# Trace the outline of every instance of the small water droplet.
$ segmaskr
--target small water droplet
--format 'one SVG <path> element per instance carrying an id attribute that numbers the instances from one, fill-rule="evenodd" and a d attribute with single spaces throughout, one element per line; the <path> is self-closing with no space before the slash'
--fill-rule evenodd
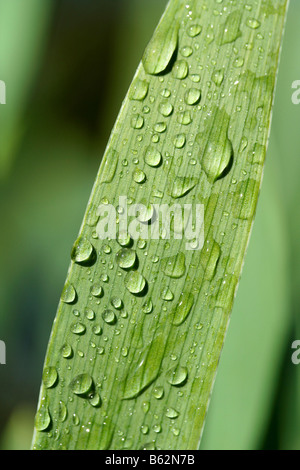
<path id="1" fill-rule="evenodd" d="M 201 33 L 202 29 L 201 25 L 197 24 L 193 24 L 188 27 L 187 32 L 188 35 L 193 38 L 197 36 Z"/>
<path id="2" fill-rule="evenodd" d="M 144 277 L 137 271 L 132 271 L 126 274 L 124 282 L 127 289 L 127 290 L 133 294 L 141 294 L 145 288 L 146 286 L 146 281 Z"/>
<path id="3" fill-rule="evenodd" d="M 167 117 L 171 115 L 173 111 L 173 107 L 171 103 L 167 101 L 162 101 L 164 102 L 160 103 L 158 110 L 163 116 Z"/>
<path id="4" fill-rule="evenodd" d="M 118 264 L 118 266 L 124 269 L 128 269 L 133 267 L 136 261 L 136 253 L 133 249 L 127 248 L 123 248 L 118 252 L 116 256 L 116 260 Z"/>
<path id="5" fill-rule="evenodd" d="M 191 88 L 186 91 L 184 99 L 186 104 L 189 105 L 193 105 L 198 104 L 201 98 L 201 92 L 199 89 L 195 88 Z"/>
<path id="6" fill-rule="evenodd" d="M 144 125 L 144 119 L 142 115 L 138 114 L 134 114 L 131 119 L 131 127 L 134 129 L 141 129 Z"/>
<path id="7" fill-rule="evenodd" d="M 182 277 L 185 273 L 186 269 L 185 262 L 185 256 L 181 251 L 177 254 L 163 259 L 161 265 L 162 272 L 167 276 L 176 279 Z"/>
<path id="8" fill-rule="evenodd" d="M 61 295 L 61 299 L 64 303 L 71 304 L 76 300 L 76 291 L 74 287 L 71 283 L 67 282 L 66 282 Z"/>
<path id="9" fill-rule="evenodd" d="M 48 400 L 44 397 L 41 402 L 41 404 L 36 414 L 35 419 L 35 428 L 39 431 L 46 431 L 50 425 L 51 423 L 51 418 L 48 405 Z"/>
<path id="10" fill-rule="evenodd" d="M 211 239 L 207 239 L 202 251 L 201 256 L 201 264 L 204 270 L 204 278 L 208 280 L 212 280 L 215 275 L 220 256 L 221 252 L 220 247 L 216 241 Z"/>
<path id="11" fill-rule="evenodd" d="M 64 422 L 66 420 L 67 416 L 67 407 L 63 401 L 60 401 L 59 404 L 59 408 L 58 417 L 61 422 Z"/>
<path id="12" fill-rule="evenodd" d="M 182 197 L 186 195 L 197 185 L 199 181 L 198 178 L 192 177 L 176 177 L 173 182 L 171 192 L 171 196 L 176 199 Z"/>
<path id="13" fill-rule="evenodd" d="M 101 182 L 104 183 L 110 183 L 113 179 L 115 175 L 118 163 L 119 157 L 119 155 L 117 151 L 111 148 L 109 148 L 105 154 L 103 158 L 103 162 L 101 165 Z"/>
<path id="14" fill-rule="evenodd" d="M 161 154 L 155 147 L 150 145 L 146 150 L 144 158 L 146 164 L 152 167 L 156 167 L 160 165 L 162 158 Z"/>
<path id="15" fill-rule="evenodd" d="M 222 83 L 224 79 L 224 71 L 221 69 L 217 70 L 215 70 L 212 76 L 212 80 L 215 84 L 216 86 L 220 86 Z"/>
<path id="16" fill-rule="evenodd" d="M 186 111 L 188 110 L 178 113 L 177 117 L 177 121 L 178 123 L 186 126 L 190 124 L 192 121 L 192 117 L 190 111 Z"/>
<path id="17" fill-rule="evenodd" d="M 169 287 L 165 287 L 162 291 L 161 296 L 163 300 L 168 301 L 172 301 L 174 297 L 174 294 L 172 292 Z"/>
<path id="18" fill-rule="evenodd" d="M 79 237 L 74 244 L 71 253 L 71 257 L 73 261 L 80 264 L 84 264 L 91 261 L 94 255 L 94 248 L 93 246 L 87 238 L 83 237 Z"/>
<path id="19" fill-rule="evenodd" d="M 62 350 L 62 355 L 64 358 L 68 358 L 72 357 L 73 353 L 73 351 L 71 345 L 68 343 L 64 343 L 64 345 L 62 347 L 61 352 Z"/>
<path id="20" fill-rule="evenodd" d="M 166 413 L 165 412 L 166 417 L 170 418 L 171 419 L 176 419 L 179 415 L 178 411 L 177 411 L 173 408 L 167 408 Z"/>
<path id="21" fill-rule="evenodd" d="M 93 394 L 92 394 L 89 399 L 89 403 L 94 407 L 96 408 L 101 406 L 101 398 L 99 394 L 97 393 Z"/>
<path id="22" fill-rule="evenodd" d="M 147 95 L 149 86 L 149 84 L 147 80 L 136 79 L 133 83 L 130 89 L 129 96 L 130 99 L 133 100 L 143 101 Z"/>
<path id="23" fill-rule="evenodd" d="M 81 335 L 85 333 L 86 329 L 85 325 L 79 322 L 77 322 L 72 324 L 70 329 L 72 333 L 79 335 Z"/>
<path id="24" fill-rule="evenodd" d="M 117 318 L 115 314 L 112 310 L 107 309 L 102 313 L 102 317 L 105 322 L 110 325 L 112 325 L 116 323 Z"/>
<path id="25" fill-rule="evenodd" d="M 162 386 L 156 386 L 153 390 L 153 395 L 156 399 L 160 399 L 163 398 L 164 392 L 164 390 Z"/>
<path id="26" fill-rule="evenodd" d="M 192 293 L 184 292 L 182 292 L 179 298 L 179 300 L 175 309 L 172 323 L 177 326 L 181 325 L 186 319 L 190 313 L 194 303 L 194 297 Z"/>
<path id="27" fill-rule="evenodd" d="M 143 313 L 148 314 L 152 312 L 153 308 L 153 304 L 151 298 L 150 298 L 143 304 L 142 309 Z"/>
<path id="28" fill-rule="evenodd" d="M 70 383 L 70 388 L 73 393 L 77 395 L 84 395 L 88 393 L 91 389 L 93 385 L 93 381 L 92 377 L 88 374 L 86 373 L 85 373 L 77 375 Z"/>
<path id="29" fill-rule="evenodd" d="M 103 289 L 101 285 L 99 284 L 94 284 L 91 288 L 91 294 L 95 297 L 99 298 L 103 296 Z"/>
<path id="30" fill-rule="evenodd" d="M 186 142 L 186 138 L 185 134 L 177 134 L 174 139 L 174 146 L 179 149 L 183 148 Z"/>
<path id="31" fill-rule="evenodd" d="M 58 378 L 58 374 L 56 368 L 54 367 L 45 367 L 42 378 L 43 383 L 46 388 L 50 388 L 54 386 L 57 382 Z"/>
<path id="32" fill-rule="evenodd" d="M 181 80 L 186 78 L 188 74 L 189 68 L 188 69 L 188 64 L 186 60 L 177 60 L 174 65 L 172 71 L 174 78 Z"/>
<path id="33" fill-rule="evenodd" d="M 254 18 L 249 18 L 246 20 L 246 24 L 249 28 L 253 29 L 256 29 L 260 27 L 260 21 Z"/>
<path id="34" fill-rule="evenodd" d="M 185 46 L 183 47 L 182 47 L 180 51 L 182 56 L 187 58 L 191 56 L 193 52 L 193 49 L 189 46 Z"/>
<path id="35" fill-rule="evenodd" d="M 117 240 L 120 245 L 125 247 L 129 245 L 130 245 L 131 241 L 130 235 L 126 232 L 121 232 L 118 234 L 118 238 Z"/>
<path id="36" fill-rule="evenodd" d="M 146 178 L 146 174 L 141 169 L 137 168 L 136 168 L 133 173 L 133 178 L 136 183 L 141 184 L 145 182 Z"/>
<path id="37" fill-rule="evenodd" d="M 179 386 L 183 385 L 186 381 L 188 376 L 188 371 L 186 367 L 178 366 L 176 366 L 176 367 L 170 370 L 167 374 L 167 379 L 168 383 L 174 386 Z"/>

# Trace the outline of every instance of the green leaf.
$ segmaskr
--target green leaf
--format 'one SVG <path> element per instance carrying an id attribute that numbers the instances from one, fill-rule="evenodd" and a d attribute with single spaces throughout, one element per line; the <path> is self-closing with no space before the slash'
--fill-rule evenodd
<path id="1" fill-rule="evenodd" d="M 47 380 L 41 387 L 33 444 L 34 449 L 195 449 L 199 445 L 209 401 L 251 230 L 261 183 L 270 124 L 276 74 L 287 2 L 283 0 L 233 5 L 230 1 L 216 3 L 194 0 L 187 5 L 184 0 L 171 0 L 146 50 L 124 102 L 109 141 L 91 196 L 80 232 L 71 252 L 72 260 L 52 331 L 45 362 Z M 55 379 L 49 387 L 49 370 Z M 203 229 L 201 207 L 204 211 L 204 238 Z"/>

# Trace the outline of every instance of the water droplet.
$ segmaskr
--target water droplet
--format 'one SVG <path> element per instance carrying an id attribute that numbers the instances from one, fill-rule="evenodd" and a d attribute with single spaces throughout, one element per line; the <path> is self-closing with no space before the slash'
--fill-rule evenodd
<path id="1" fill-rule="evenodd" d="M 199 181 L 198 178 L 192 177 L 179 177 L 179 176 L 174 179 L 171 191 L 171 196 L 176 199 L 182 197 L 186 195 L 197 185 Z"/>
<path id="2" fill-rule="evenodd" d="M 172 301 L 174 297 L 173 293 L 172 292 L 169 287 L 165 287 L 162 291 L 161 296 L 163 300 L 168 301 Z"/>
<path id="3" fill-rule="evenodd" d="M 176 419 L 179 415 L 178 411 L 177 411 L 173 408 L 167 408 L 166 413 L 165 412 L 166 417 L 170 418 L 171 419 Z"/>
<path id="4" fill-rule="evenodd" d="M 73 351 L 71 345 L 69 343 L 65 343 L 62 347 L 61 352 L 62 350 L 62 355 L 64 358 L 68 358 L 72 357 L 73 353 Z"/>
<path id="5" fill-rule="evenodd" d="M 71 257 L 73 261 L 80 264 L 84 264 L 89 262 L 93 259 L 94 255 L 94 250 L 93 246 L 87 238 L 83 237 L 79 237 L 74 244 L 71 253 Z"/>
<path id="6" fill-rule="evenodd" d="M 216 86 L 220 86 L 222 83 L 224 79 L 224 73 L 222 69 L 221 69 L 214 71 L 214 72 L 212 76 L 212 80 L 215 84 Z"/>
<path id="7" fill-rule="evenodd" d="M 48 406 L 48 400 L 44 397 L 38 410 L 35 417 L 35 428 L 39 431 L 46 431 L 50 425 L 51 423 L 51 418 Z"/>
<path id="8" fill-rule="evenodd" d="M 145 444 L 139 449 L 142 450 L 156 450 L 156 447 L 154 442 L 150 442 Z"/>
<path id="9" fill-rule="evenodd" d="M 172 104 L 167 101 L 163 101 L 159 106 L 159 111 L 163 116 L 167 117 L 171 115 L 173 111 L 173 107 Z"/>
<path id="10" fill-rule="evenodd" d="M 124 248 L 117 252 L 116 259 L 118 266 L 124 269 L 128 269 L 133 267 L 136 261 L 136 252 L 132 249 L 128 248 Z"/>
<path id="11" fill-rule="evenodd" d="M 246 20 L 246 24 L 249 28 L 253 29 L 256 29 L 260 27 L 260 21 L 254 18 L 249 18 Z"/>
<path id="12" fill-rule="evenodd" d="M 97 408 L 95 407 L 100 407 L 101 405 L 101 398 L 99 394 L 97 393 L 93 394 L 92 394 L 89 399 L 89 403 L 94 407 Z"/>
<path id="13" fill-rule="evenodd" d="M 155 147 L 150 145 L 146 150 L 144 158 L 146 164 L 152 167 L 156 167 L 160 165 L 162 158 L 161 154 Z"/>
<path id="14" fill-rule="evenodd" d="M 186 319 L 190 313 L 191 310 L 194 304 L 194 298 L 193 294 L 186 292 L 182 292 L 179 298 L 179 300 L 174 312 L 174 315 L 172 323 L 177 326 L 181 325 Z"/>
<path id="15" fill-rule="evenodd" d="M 153 304 L 151 298 L 150 298 L 143 304 L 142 309 L 143 313 L 148 314 L 152 312 L 153 308 Z"/>
<path id="16" fill-rule="evenodd" d="M 161 92 L 161 96 L 165 98 L 169 98 L 171 95 L 171 94 L 170 90 L 165 88 L 165 90 L 164 88 Z"/>
<path id="17" fill-rule="evenodd" d="M 143 55 L 142 62 L 146 73 L 155 75 L 165 71 L 170 63 L 176 49 L 178 41 L 178 34 L 179 24 L 176 18 L 176 10 L 177 6 L 173 4 L 169 4 L 169 6 L 158 26 Z"/>
<path id="18" fill-rule="evenodd" d="M 162 386 L 156 386 L 153 390 L 153 395 L 156 399 L 160 399 L 162 398 L 164 394 L 164 390 Z"/>
<path id="19" fill-rule="evenodd" d="M 179 149 L 183 148 L 186 142 L 186 138 L 185 134 L 177 134 L 174 139 L 174 146 Z"/>
<path id="20" fill-rule="evenodd" d="M 43 383 L 46 388 L 50 388 L 54 386 L 57 382 L 58 378 L 58 374 L 56 368 L 54 367 L 45 367 L 42 378 Z"/>
<path id="21" fill-rule="evenodd" d="M 186 126 L 190 124 L 192 121 L 192 117 L 190 111 L 184 111 L 179 113 L 178 112 L 177 119 L 178 123 Z"/>
<path id="22" fill-rule="evenodd" d="M 161 426 L 162 425 L 156 424 L 153 426 L 153 431 L 156 433 L 160 433 L 162 429 Z"/>
<path id="23" fill-rule="evenodd" d="M 132 101 L 133 100 L 143 101 L 147 95 L 149 86 L 149 84 L 147 80 L 136 79 L 133 83 L 130 89 L 129 93 L 129 97 Z"/>
<path id="24" fill-rule="evenodd" d="M 186 367 L 178 366 L 176 366 L 176 367 L 170 370 L 167 374 L 167 379 L 168 383 L 174 386 L 179 386 L 183 385 L 186 381 L 188 376 L 188 371 Z"/>
<path id="25" fill-rule="evenodd" d="M 186 78 L 188 74 L 189 68 L 188 69 L 188 64 L 186 60 L 177 60 L 174 65 L 172 71 L 174 78 L 181 80 Z"/>
<path id="26" fill-rule="evenodd" d="M 64 422 L 66 420 L 67 416 L 67 408 L 64 402 L 62 401 L 60 401 L 59 404 L 59 408 L 58 417 L 61 422 Z"/>
<path id="27" fill-rule="evenodd" d="M 193 24 L 188 27 L 187 32 L 188 35 L 193 38 L 197 36 L 201 33 L 202 29 L 201 25 L 197 24 Z"/>
<path id="28" fill-rule="evenodd" d="M 191 88 L 185 93 L 185 97 L 184 97 L 186 105 L 194 105 L 198 103 L 199 103 L 201 96 L 201 92 L 199 89 L 195 88 Z"/>
<path id="29" fill-rule="evenodd" d="M 220 247 L 216 241 L 211 239 L 207 239 L 202 251 L 200 260 L 202 266 L 205 271 L 204 276 L 205 279 L 210 280 L 215 276 L 216 270 L 218 263 L 220 257 L 221 251 Z"/>
<path id="30" fill-rule="evenodd" d="M 88 308 L 86 308 L 85 311 L 85 317 L 89 320 L 91 321 L 95 319 L 95 313 L 92 309 Z"/>
<path id="31" fill-rule="evenodd" d="M 144 277 L 137 271 L 132 271 L 126 274 L 124 282 L 125 282 L 125 286 L 128 290 L 130 292 L 133 294 L 141 294 L 144 290 L 146 286 L 146 281 Z"/>
<path id="32" fill-rule="evenodd" d="M 131 127 L 134 129 L 141 129 L 143 127 L 144 123 L 144 119 L 142 115 L 138 114 L 134 114 L 131 119 Z"/>
<path id="33" fill-rule="evenodd" d="M 193 51 L 193 49 L 189 46 L 186 46 L 182 47 L 180 51 L 182 56 L 187 58 L 188 57 L 192 55 Z"/>
<path id="34" fill-rule="evenodd" d="M 77 395 L 84 395 L 88 393 L 91 389 L 93 385 L 93 381 L 92 377 L 88 374 L 87 373 L 83 373 L 78 375 L 71 381 L 70 386 L 72 392 Z"/>
<path id="35" fill-rule="evenodd" d="M 74 287 L 71 283 L 67 282 L 66 282 L 61 295 L 61 299 L 64 303 L 73 304 L 76 299 L 76 291 Z"/>
<path id="36" fill-rule="evenodd" d="M 112 310 L 107 309 L 102 313 L 102 317 L 105 322 L 110 325 L 112 325 L 116 323 L 117 318 L 115 314 Z"/>
<path id="37" fill-rule="evenodd" d="M 254 216 L 259 190 L 260 185 L 255 179 L 249 179 L 238 183 L 236 190 L 234 201 L 234 217 L 245 220 Z"/>
<path id="38" fill-rule="evenodd" d="M 166 131 L 167 127 L 166 123 L 164 122 L 159 122 L 154 125 L 154 131 L 160 133 L 164 133 Z"/>
<path id="39" fill-rule="evenodd" d="M 150 407 L 150 403 L 147 401 L 146 401 L 142 403 L 142 409 L 145 415 L 146 414 L 149 412 Z"/>
<path id="40" fill-rule="evenodd" d="M 118 243 L 122 246 L 126 246 L 130 245 L 131 241 L 130 235 L 126 232 L 120 232 L 118 235 L 118 240 L 117 238 Z"/>
<path id="41" fill-rule="evenodd" d="M 139 184 L 140 184 L 144 183 L 146 179 L 146 175 L 141 169 L 137 168 L 134 170 L 133 177 L 134 181 Z"/>
<path id="42" fill-rule="evenodd" d="M 142 424 L 141 429 L 142 434 L 146 435 L 146 433 L 147 435 L 149 431 L 149 427 L 147 425 L 143 425 Z"/>
<path id="43" fill-rule="evenodd" d="M 214 115 L 214 127 L 213 140 L 210 132 L 208 140 L 204 149 L 204 154 L 202 160 L 202 165 L 209 181 L 212 183 L 225 176 L 229 171 L 233 162 L 233 151 L 232 144 L 228 136 L 227 132 L 229 121 L 229 117 L 224 110 L 218 110 Z M 204 143 L 201 140 L 203 134 L 198 134 L 197 139 L 200 145 Z"/>
<path id="44" fill-rule="evenodd" d="M 226 44 L 234 42 L 237 38 L 241 36 L 240 26 L 242 15 L 240 11 L 236 10 L 229 14 L 226 19 L 224 26 L 223 34 L 221 42 L 221 44 Z"/>
<path id="45" fill-rule="evenodd" d="M 103 162 L 101 165 L 101 182 L 104 183 L 110 183 L 113 179 L 115 175 L 118 163 L 119 157 L 119 155 L 117 151 L 111 148 L 109 148 L 105 154 L 103 158 Z"/>
<path id="46" fill-rule="evenodd" d="M 159 373 L 161 364 L 165 349 L 165 340 L 164 335 L 158 334 L 149 345 L 144 348 L 137 356 L 135 362 L 131 365 L 131 369 L 127 375 L 123 398 L 126 399 L 131 399 L 140 395 L 146 388 L 150 386 L 157 377 Z"/>
<path id="47" fill-rule="evenodd" d="M 121 299 L 117 297 L 113 297 L 111 300 L 111 304 L 115 309 L 119 310 L 123 308 L 123 303 Z"/>
<path id="48" fill-rule="evenodd" d="M 101 285 L 99 284 L 94 284 L 91 288 L 91 294 L 95 297 L 99 298 L 103 296 L 103 289 Z"/>
<path id="49" fill-rule="evenodd" d="M 78 335 L 81 335 L 85 333 L 86 329 L 85 325 L 79 322 L 78 322 L 71 324 L 71 332 Z"/>
<path id="50" fill-rule="evenodd" d="M 186 269 L 185 262 L 185 255 L 181 252 L 179 252 L 179 253 L 173 256 L 169 257 L 163 259 L 161 265 L 162 272 L 169 277 L 177 279 L 177 278 L 181 278 L 185 273 Z"/>

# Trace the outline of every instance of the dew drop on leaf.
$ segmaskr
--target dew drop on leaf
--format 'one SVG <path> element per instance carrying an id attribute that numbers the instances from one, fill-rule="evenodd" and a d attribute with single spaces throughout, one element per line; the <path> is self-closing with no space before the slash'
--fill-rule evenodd
<path id="1" fill-rule="evenodd" d="M 45 367 L 42 378 L 43 383 L 46 388 L 50 388 L 54 386 L 57 382 L 58 378 L 58 374 L 56 368 L 54 367 Z"/>
<path id="2" fill-rule="evenodd" d="M 188 376 L 188 371 L 186 367 L 178 366 L 176 366 L 176 367 L 168 371 L 167 375 L 167 379 L 168 383 L 174 386 L 179 386 L 183 385 L 186 381 Z"/>
<path id="3" fill-rule="evenodd" d="M 83 237 L 79 237 L 74 244 L 71 253 L 71 257 L 73 261 L 80 264 L 83 263 L 83 264 L 88 262 L 92 259 L 94 254 L 94 250 L 93 246 L 87 238 Z"/>
<path id="4" fill-rule="evenodd" d="M 70 388 L 73 393 L 77 395 L 84 395 L 88 393 L 91 389 L 93 385 L 93 381 L 92 377 L 88 374 L 86 373 L 85 373 L 77 375 L 70 383 Z"/>

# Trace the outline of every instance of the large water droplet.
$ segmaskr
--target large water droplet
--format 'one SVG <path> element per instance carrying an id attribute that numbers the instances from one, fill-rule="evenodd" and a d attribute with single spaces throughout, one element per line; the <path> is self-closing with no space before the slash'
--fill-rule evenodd
<path id="1" fill-rule="evenodd" d="M 94 250 L 93 246 L 87 238 L 83 237 L 79 237 L 74 244 L 71 253 L 71 257 L 73 261 L 80 264 L 84 264 L 88 263 L 92 261 L 94 257 Z"/>
<path id="2" fill-rule="evenodd" d="M 88 374 L 87 373 L 83 373 L 78 375 L 71 381 L 70 386 L 71 389 L 74 394 L 79 395 L 84 395 L 88 393 L 91 389 L 93 385 L 93 381 L 92 377 Z"/>
<path id="3" fill-rule="evenodd" d="M 179 416 L 179 412 L 177 411 L 173 408 L 167 408 L 165 415 L 170 419 L 175 419 Z"/>
<path id="4" fill-rule="evenodd" d="M 177 279 L 177 278 L 181 278 L 185 273 L 186 269 L 185 262 L 185 255 L 181 252 L 179 252 L 179 253 L 173 256 L 169 257 L 163 259 L 161 265 L 162 272 L 169 277 Z"/>
<path id="5" fill-rule="evenodd" d="M 80 322 L 76 322 L 71 325 L 71 332 L 78 335 L 81 335 L 85 333 L 86 329 L 85 325 Z"/>
<path id="6" fill-rule="evenodd" d="M 131 119 L 131 127 L 134 129 L 141 129 L 143 127 L 144 123 L 144 119 L 142 115 L 138 114 L 134 114 Z"/>
<path id="7" fill-rule="evenodd" d="M 185 134 L 177 134 L 174 139 L 174 146 L 179 149 L 183 148 L 186 142 L 186 138 Z"/>
<path id="8" fill-rule="evenodd" d="M 141 169 L 137 168 L 134 170 L 133 177 L 134 181 L 139 184 L 141 184 L 145 182 L 146 178 L 146 174 Z"/>
<path id="9" fill-rule="evenodd" d="M 194 298 L 193 294 L 186 292 L 182 292 L 179 298 L 179 300 L 174 312 L 174 315 L 172 323 L 177 326 L 181 325 L 186 319 L 188 316 L 193 306 L 194 302 Z"/>
<path id="10" fill-rule="evenodd" d="M 146 281 L 144 277 L 137 271 L 132 271 L 126 274 L 124 282 L 126 287 L 131 294 L 141 294 L 144 290 L 146 286 Z"/>
<path id="11" fill-rule="evenodd" d="M 171 103 L 167 101 L 163 101 L 159 106 L 159 111 L 163 116 L 167 117 L 171 115 L 173 111 L 173 107 Z"/>

